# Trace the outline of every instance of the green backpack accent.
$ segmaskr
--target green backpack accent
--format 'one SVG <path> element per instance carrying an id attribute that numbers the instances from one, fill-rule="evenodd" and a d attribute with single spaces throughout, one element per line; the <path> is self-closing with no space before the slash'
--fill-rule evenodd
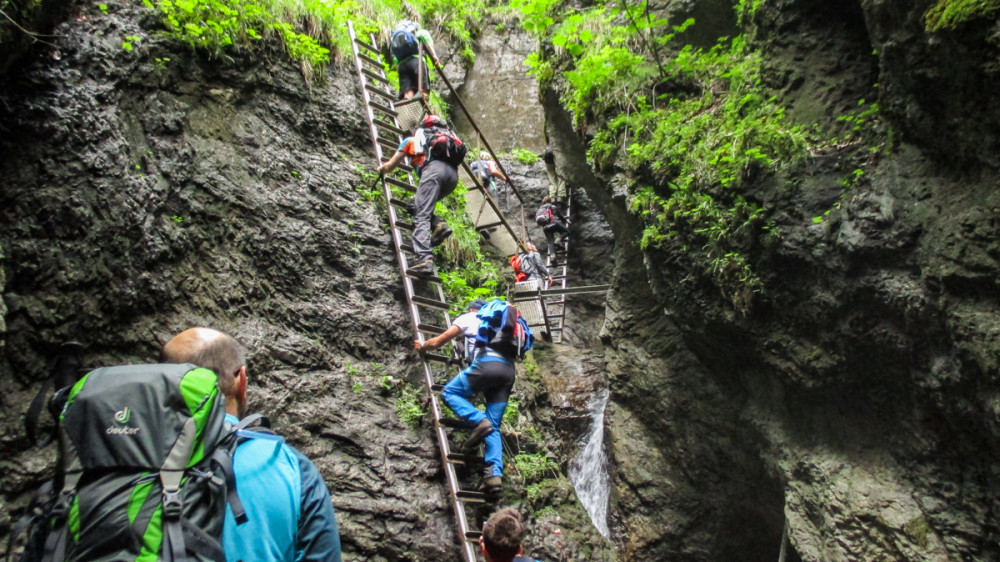
<path id="1" fill-rule="evenodd" d="M 246 519 L 235 491 L 231 456 L 236 444 L 234 429 L 225 422 L 225 401 L 212 371 L 189 364 L 156 364 L 99 368 L 91 372 L 70 388 L 59 392 L 53 400 L 66 399 L 59 420 L 60 459 L 49 497 L 36 502 L 35 515 L 22 561 L 87 561 L 91 560 L 182 561 L 225 561 L 221 541 L 226 503 L 230 503 L 239 523 Z"/>

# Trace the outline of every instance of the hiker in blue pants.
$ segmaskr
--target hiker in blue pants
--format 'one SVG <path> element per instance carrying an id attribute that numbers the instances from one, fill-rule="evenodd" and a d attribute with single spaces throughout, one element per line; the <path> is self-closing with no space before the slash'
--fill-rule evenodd
<path id="1" fill-rule="evenodd" d="M 500 426 L 515 379 L 514 361 L 532 347 L 534 338 L 529 327 L 515 308 L 501 299 L 494 299 L 483 305 L 478 314 L 480 322 L 476 343 L 477 351 L 473 363 L 450 380 L 441 391 L 441 397 L 456 415 L 473 428 L 464 446 L 467 450 L 485 439 L 483 491 L 492 496 L 498 495 L 502 488 L 503 465 Z M 436 337 L 423 343 L 415 341 L 415 350 L 420 351 L 439 348 L 444 338 Z M 470 400 L 479 393 L 483 393 L 486 404 L 485 411 L 477 409 Z"/>
<path id="2" fill-rule="evenodd" d="M 473 364 L 451 379 L 441 391 L 442 398 L 458 417 L 475 426 L 464 445 L 468 450 L 485 438 L 485 450 L 484 454 L 485 468 L 483 490 L 489 494 L 496 494 L 501 490 L 503 465 L 500 426 L 515 379 L 515 370 L 513 360 L 504 356 L 491 348 L 487 347 L 485 353 L 479 356 Z M 486 403 L 485 411 L 479 410 L 472 404 L 471 400 L 478 392 L 484 395 Z"/>

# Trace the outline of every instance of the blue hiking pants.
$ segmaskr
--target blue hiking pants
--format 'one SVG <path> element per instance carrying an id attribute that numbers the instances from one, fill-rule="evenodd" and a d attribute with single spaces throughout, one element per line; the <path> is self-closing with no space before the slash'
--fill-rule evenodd
<path id="1" fill-rule="evenodd" d="M 514 363 L 489 350 L 485 355 L 480 356 L 473 364 L 451 379 L 441 391 L 442 398 L 455 414 L 470 425 L 475 425 L 485 418 L 491 422 L 493 430 L 485 439 L 484 462 L 493 464 L 493 476 L 502 476 L 503 465 L 500 426 L 515 379 Z M 486 402 L 485 412 L 478 409 L 471 403 L 471 399 L 480 391 L 484 395 Z"/>

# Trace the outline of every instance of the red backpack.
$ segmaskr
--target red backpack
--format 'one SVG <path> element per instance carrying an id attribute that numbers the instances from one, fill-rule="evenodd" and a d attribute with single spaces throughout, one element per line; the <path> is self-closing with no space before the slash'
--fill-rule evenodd
<path id="1" fill-rule="evenodd" d="M 510 263 L 516 275 L 515 282 L 521 282 L 527 279 L 528 275 L 522 272 L 520 267 L 521 261 L 521 255 L 517 254 L 510 258 Z"/>

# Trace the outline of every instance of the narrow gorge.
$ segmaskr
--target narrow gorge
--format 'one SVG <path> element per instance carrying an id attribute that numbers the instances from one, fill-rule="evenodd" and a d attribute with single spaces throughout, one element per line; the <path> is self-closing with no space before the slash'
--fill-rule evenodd
<path id="1" fill-rule="evenodd" d="M 416 13 L 431 21 L 446 72 L 531 206 L 549 192 L 544 164 L 523 154 L 554 147 L 559 171 L 574 189 L 570 285 L 612 284 L 608 294 L 570 296 L 562 344 L 541 344 L 517 372 L 516 411 L 506 429 L 512 468 L 501 504 L 518 506 L 528 521 L 527 552 L 541 560 L 669 561 L 786 561 L 911 560 L 1000 560 L 1000 354 L 1000 217 L 997 95 L 1000 23 L 994 2 L 963 14 L 959 1 L 837 0 L 819 5 L 801 0 L 655 2 L 641 5 L 644 19 L 628 21 L 628 4 L 537 2 L 488 7 L 468 19 L 470 50 L 424 2 L 392 7 L 364 3 L 350 17 L 390 26 L 389 18 Z M 55 464 L 55 447 L 33 444 L 23 426 L 29 405 L 49 374 L 70 363 L 84 368 L 156 361 L 161 344 L 186 327 L 203 324 L 229 333 L 248 348 L 250 411 L 259 411 L 322 472 L 333 498 L 346 561 L 459 560 L 438 452 L 421 409 L 421 376 L 382 199 L 372 186 L 375 164 L 349 55 L 330 40 L 331 63 L 315 68 L 291 58 L 275 39 L 213 52 L 180 41 L 156 9 L 124 0 L 101 3 L 0 0 L 0 8 L 18 24 L 0 23 L 0 446 L 0 532 L 9 532 Z M 638 78 L 611 64 L 588 67 L 589 56 L 624 46 L 643 56 Z M 745 48 L 725 77 L 702 80 L 734 45 Z M 711 142 L 734 147 L 686 168 L 683 160 Z M 676 123 L 660 113 L 679 101 L 705 106 Z M 663 140 L 716 118 L 711 137 Z M 761 73 L 745 93 L 735 84 L 750 60 Z M 761 131 L 746 123 L 766 103 L 770 108 Z M 732 176 L 721 177 L 732 159 L 748 162 Z M 618 44 L 612 32 L 630 24 L 634 33 Z M 472 126 L 452 112 L 461 133 Z"/>

